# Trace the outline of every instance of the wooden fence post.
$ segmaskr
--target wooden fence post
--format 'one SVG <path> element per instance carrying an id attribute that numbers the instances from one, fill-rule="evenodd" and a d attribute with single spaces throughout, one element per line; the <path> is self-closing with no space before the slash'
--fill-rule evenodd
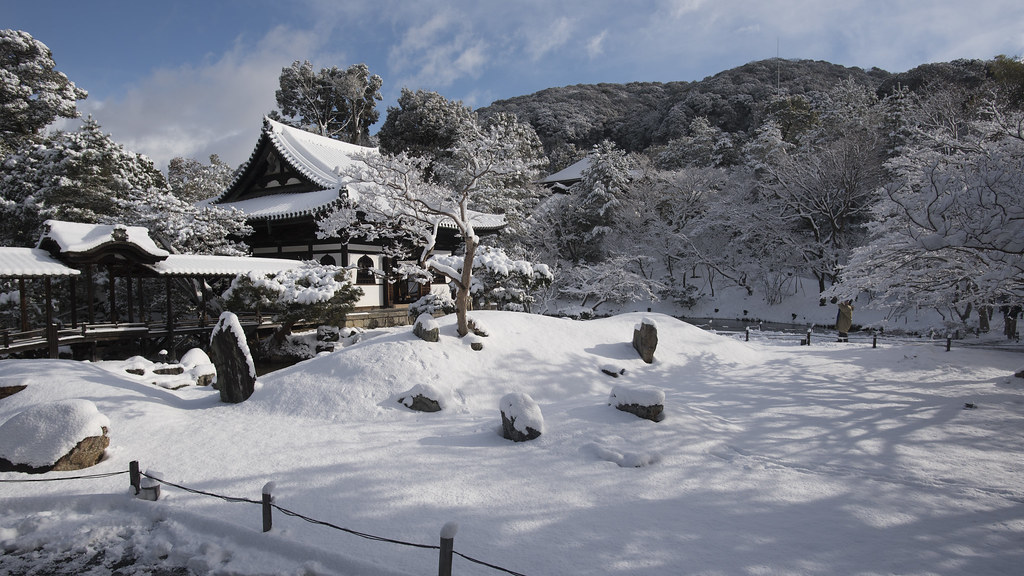
<path id="1" fill-rule="evenodd" d="M 272 528 L 272 506 L 273 498 L 272 493 L 276 487 L 275 483 L 271 481 L 265 484 L 262 490 L 262 506 L 263 528 L 263 532 L 269 532 Z"/>
<path id="2" fill-rule="evenodd" d="M 129 470 L 130 474 L 130 483 L 134 490 L 134 495 L 138 495 L 140 493 L 141 483 L 141 477 L 140 473 L 139 462 L 135 460 L 130 462 Z"/>
<path id="3" fill-rule="evenodd" d="M 877 334 L 873 334 L 872 347 L 873 349 L 877 348 Z"/>
<path id="4" fill-rule="evenodd" d="M 750 330 L 750 329 L 748 326 L 745 330 L 745 341 L 749 342 Z"/>
<path id="5" fill-rule="evenodd" d="M 946 345 L 946 350 L 948 353 L 951 349 L 951 345 L 952 337 L 950 334 L 947 334 Z"/>
<path id="6" fill-rule="evenodd" d="M 812 328 L 808 328 L 806 335 L 806 341 L 808 346 L 812 345 L 811 344 L 811 342 Z"/>
<path id="7" fill-rule="evenodd" d="M 448 522 L 442 528 L 440 538 L 439 569 L 438 576 L 451 576 L 452 572 L 452 563 L 454 547 L 453 543 L 455 535 L 458 529 L 458 524 L 455 522 Z"/>

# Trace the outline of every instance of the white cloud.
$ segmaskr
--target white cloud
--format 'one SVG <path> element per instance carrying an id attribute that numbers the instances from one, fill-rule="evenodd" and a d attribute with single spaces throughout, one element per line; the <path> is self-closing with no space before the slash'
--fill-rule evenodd
<path id="1" fill-rule="evenodd" d="M 489 44 L 465 24 L 465 20 L 442 10 L 421 24 L 411 26 L 404 31 L 399 42 L 391 48 L 388 60 L 389 69 L 399 76 L 401 85 L 414 89 L 434 89 L 446 87 L 463 78 L 478 76 L 490 62 Z"/>
<path id="2" fill-rule="evenodd" d="M 576 23 L 576 19 L 563 16 L 555 19 L 546 25 L 530 26 L 524 26 L 525 45 L 524 49 L 531 61 L 537 61 L 543 58 L 551 52 L 565 45 L 571 39 Z"/>
<path id="3" fill-rule="evenodd" d="M 92 114 L 106 132 L 129 149 L 149 156 L 162 168 L 175 156 L 192 157 L 204 160 L 215 152 L 226 162 L 237 164 L 247 159 L 259 133 L 262 117 L 276 107 L 275 94 L 281 69 L 297 59 L 306 59 L 315 51 L 318 41 L 315 35 L 280 27 L 269 31 L 255 46 L 237 42 L 231 51 L 198 64 L 155 70 L 138 82 L 122 96 L 104 101 L 84 101 L 80 107 L 84 114 Z"/>
<path id="4" fill-rule="evenodd" d="M 604 51 L 604 43 L 608 35 L 608 30 L 605 29 L 590 38 L 586 45 L 586 52 L 591 59 L 596 58 L 602 55 Z"/>

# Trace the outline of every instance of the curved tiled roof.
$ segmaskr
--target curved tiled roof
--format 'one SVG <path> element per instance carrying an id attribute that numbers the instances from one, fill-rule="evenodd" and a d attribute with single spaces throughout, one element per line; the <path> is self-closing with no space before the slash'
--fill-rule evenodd
<path id="1" fill-rule="evenodd" d="M 339 175 L 345 169 L 362 161 L 358 158 L 364 154 L 379 154 L 378 148 L 368 148 L 329 138 L 294 128 L 267 118 L 265 122 L 264 133 L 268 135 L 275 148 L 294 168 L 321 187 L 337 189 L 351 181 Z"/>
<path id="2" fill-rule="evenodd" d="M 303 266 L 303 261 L 278 258 L 267 258 L 244 256 L 238 257 L 207 255 L 171 254 L 167 259 L 147 266 L 159 275 L 164 276 L 183 276 L 187 277 L 202 276 L 219 276 L 245 274 L 252 272 L 263 274 L 274 274 Z"/>
<path id="3" fill-rule="evenodd" d="M 339 191 L 335 189 L 327 189 L 310 192 L 300 193 L 286 193 L 263 196 L 255 198 L 217 204 L 221 208 L 230 209 L 235 208 L 241 210 L 249 219 L 273 220 L 297 217 L 313 213 L 332 204 L 340 198 Z"/>
<path id="4" fill-rule="evenodd" d="M 80 271 L 69 267 L 52 257 L 46 250 L 35 248 L 9 247 L 0 247 L 0 277 L 14 278 L 23 277 L 72 276 L 80 275 Z"/>
<path id="5" fill-rule="evenodd" d="M 277 220 L 311 215 L 339 200 L 343 190 L 353 183 L 352 179 L 344 175 L 348 168 L 361 164 L 363 156 L 380 154 L 379 149 L 360 146 L 311 133 L 265 117 L 261 139 L 245 164 L 240 167 L 225 193 L 207 201 L 223 208 L 238 208 L 250 219 L 265 220 Z M 264 194 L 256 197 L 224 202 L 224 198 L 233 192 L 259 155 L 264 138 L 288 165 L 321 189 L 307 192 L 282 192 L 278 194 Z M 471 216 L 473 225 L 482 231 L 498 230 L 506 225 L 504 216 L 476 212 Z M 452 228 L 454 223 L 444 222 L 441 227 Z"/>
<path id="6" fill-rule="evenodd" d="M 37 246 L 41 248 L 51 245 L 57 248 L 61 254 L 90 252 L 108 244 L 119 243 L 127 243 L 154 259 L 166 258 L 170 253 L 157 245 L 150 236 L 147 227 L 71 222 L 50 219 L 44 222 L 44 231 Z"/>

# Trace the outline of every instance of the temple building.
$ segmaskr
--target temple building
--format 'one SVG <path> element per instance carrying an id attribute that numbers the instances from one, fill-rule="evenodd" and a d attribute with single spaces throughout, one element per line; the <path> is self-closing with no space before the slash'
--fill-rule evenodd
<path id="1" fill-rule="evenodd" d="M 385 256 L 381 243 L 339 237 L 322 239 L 317 237 L 317 220 L 339 204 L 347 194 L 347 186 L 354 182 L 344 174 L 366 154 L 379 154 L 378 149 L 359 146 L 314 134 L 265 118 L 262 132 L 249 160 L 241 167 L 227 190 L 211 202 L 223 208 L 235 208 L 244 212 L 255 233 L 243 239 L 251 247 L 253 256 L 317 261 L 321 263 L 352 267 L 352 281 L 364 291 L 356 309 L 390 308 L 414 302 L 429 290 L 447 290 L 446 280 L 440 276 L 430 288 L 415 283 L 385 279 L 372 271 L 390 272 L 400 264 Z M 479 236 L 496 233 L 505 225 L 504 216 L 478 213 L 473 224 Z M 441 229 L 435 253 L 455 252 L 461 243 L 454 226 Z"/>

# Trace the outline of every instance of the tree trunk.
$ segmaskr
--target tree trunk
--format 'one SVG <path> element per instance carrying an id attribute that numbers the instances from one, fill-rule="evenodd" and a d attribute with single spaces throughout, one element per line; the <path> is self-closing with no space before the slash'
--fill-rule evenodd
<path id="1" fill-rule="evenodd" d="M 467 313 L 470 307 L 470 302 L 471 296 L 470 291 L 472 279 L 472 267 L 475 255 L 475 251 L 478 245 L 475 237 L 467 237 L 465 243 L 465 248 L 466 252 L 464 257 L 462 273 L 455 300 L 457 320 L 457 329 L 459 337 L 464 337 L 469 333 Z"/>

